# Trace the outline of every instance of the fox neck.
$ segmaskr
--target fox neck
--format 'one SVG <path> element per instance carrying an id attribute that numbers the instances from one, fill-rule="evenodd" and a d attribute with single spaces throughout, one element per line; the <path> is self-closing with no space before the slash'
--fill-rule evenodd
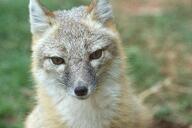
<path id="1" fill-rule="evenodd" d="M 55 87 L 51 88 L 53 89 L 48 89 L 46 90 L 54 105 L 55 109 L 59 115 L 61 119 L 61 121 L 65 123 L 68 127 L 73 128 L 102 128 L 107 127 L 110 125 L 110 121 L 114 118 L 115 115 L 117 110 L 117 106 L 120 100 L 121 93 L 121 89 L 119 81 L 117 80 L 120 75 L 116 75 L 120 72 L 118 66 L 118 64 L 113 64 L 113 65 L 109 74 L 110 75 L 114 74 L 117 76 L 109 76 L 103 84 L 99 86 L 95 93 L 85 100 L 79 100 L 73 97 L 68 95 L 64 92 L 60 91 L 63 90 Z"/>
<path id="2" fill-rule="evenodd" d="M 70 97 L 65 97 L 65 99 L 57 106 L 56 107 L 57 109 L 60 113 L 63 121 L 65 121 L 67 125 L 71 127 L 72 128 L 103 128 L 109 126 L 110 122 L 114 116 L 116 114 L 114 113 L 117 107 L 117 104 L 119 100 L 118 98 L 120 95 L 120 90 L 119 85 L 115 84 L 111 81 L 108 81 L 108 84 L 100 90 L 96 94 L 92 96 L 88 99 L 83 101 Z"/>

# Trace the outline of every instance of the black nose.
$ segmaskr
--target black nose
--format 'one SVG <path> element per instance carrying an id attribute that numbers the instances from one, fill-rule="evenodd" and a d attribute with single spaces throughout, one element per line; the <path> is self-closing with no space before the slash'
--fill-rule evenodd
<path id="1" fill-rule="evenodd" d="M 76 87 L 74 91 L 77 96 L 86 96 L 88 92 L 88 88 L 85 86 L 78 86 L 80 87 Z"/>

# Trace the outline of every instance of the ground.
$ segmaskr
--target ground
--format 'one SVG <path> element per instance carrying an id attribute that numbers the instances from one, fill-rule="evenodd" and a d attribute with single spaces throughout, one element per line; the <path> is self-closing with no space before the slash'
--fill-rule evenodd
<path id="1" fill-rule="evenodd" d="M 129 67 L 126 74 L 133 80 L 133 86 L 138 94 L 146 94 L 149 90 L 153 90 L 154 93 L 149 95 L 145 95 L 145 102 L 154 113 L 155 118 L 158 119 L 161 125 L 165 124 L 168 122 L 173 122 L 173 127 L 175 128 L 182 124 L 187 124 L 192 123 L 192 49 L 191 51 L 192 45 L 192 5 L 190 0 L 179 1 L 175 0 L 158 0 L 154 2 L 153 0 L 147 0 L 136 2 L 133 0 L 119 0 L 114 2 L 117 26 L 120 31 L 128 58 L 127 63 Z M 23 128 L 23 121 L 35 103 L 33 95 L 33 82 L 30 71 L 30 66 L 31 60 L 30 56 L 31 52 L 30 47 L 31 38 L 28 19 L 28 0 L 17 0 L 17 2 L 13 2 L 12 0 L 1 0 L 0 3 L 0 72 L 0 128 Z M 69 8 L 73 6 L 88 3 L 89 0 L 57 0 L 53 1 L 49 0 L 42 0 L 46 5 L 52 9 L 59 8 Z M 153 87 L 161 87 L 161 89 L 157 88 L 154 92 Z M 172 128 L 166 125 L 166 127 Z"/>

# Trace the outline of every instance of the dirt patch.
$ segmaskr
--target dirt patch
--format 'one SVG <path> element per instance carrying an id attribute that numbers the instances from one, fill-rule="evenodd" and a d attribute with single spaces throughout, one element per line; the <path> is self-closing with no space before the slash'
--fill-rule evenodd
<path id="1" fill-rule="evenodd" d="M 133 15 L 140 15 L 149 14 L 156 15 L 160 13 L 161 13 L 162 7 L 161 8 L 161 3 L 157 1 L 146 2 L 136 1 L 130 1 L 124 0 L 126 1 L 117 1 L 119 2 L 115 4 L 117 9 L 126 14 Z"/>
<path id="2" fill-rule="evenodd" d="M 117 0 L 119 1 L 114 1 L 115 8 L 121 12 L 122 12 L 129 15 L 159 15 L 164 11 L 162 10 L 174 8 L 176 6 L 181 5 L 190 6 L 192 5 L 192 1 L 188 0 L 181 0 L 183 1 L 177 0 L 168 0 L 170 1 L 164 0 L 146 0 L 142 1 L 130 0 Z"/>
<path id="3" fill-rule="evenodd" d="M 151 128 L 192 128 L 190 126 L 185 124 L 177 123 L 173 122 L 175 123 L 169 121 L 161 120 L 156 120 L 154 123 L 153 127 Z"/>

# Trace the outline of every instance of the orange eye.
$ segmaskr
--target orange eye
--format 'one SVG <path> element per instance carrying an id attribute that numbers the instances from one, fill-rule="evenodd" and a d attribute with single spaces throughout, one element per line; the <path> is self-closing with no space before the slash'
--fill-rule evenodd
<path id="1" fill-rule="evenodd" d="M 65 60 L 63 58 L 57 57 L 52 57 L 50 58 L 52 62 L 52 63 L 56 65 L 60 65 L 65 63 Z"/>
<path id="2" fill-rule="evenodd" d="M 103 50 L 101 49 L 99 50 L 98 50 L 92 53 L 89 57 L 90 60 L 93 60 L 98 59 L 102 56 Z"/>

